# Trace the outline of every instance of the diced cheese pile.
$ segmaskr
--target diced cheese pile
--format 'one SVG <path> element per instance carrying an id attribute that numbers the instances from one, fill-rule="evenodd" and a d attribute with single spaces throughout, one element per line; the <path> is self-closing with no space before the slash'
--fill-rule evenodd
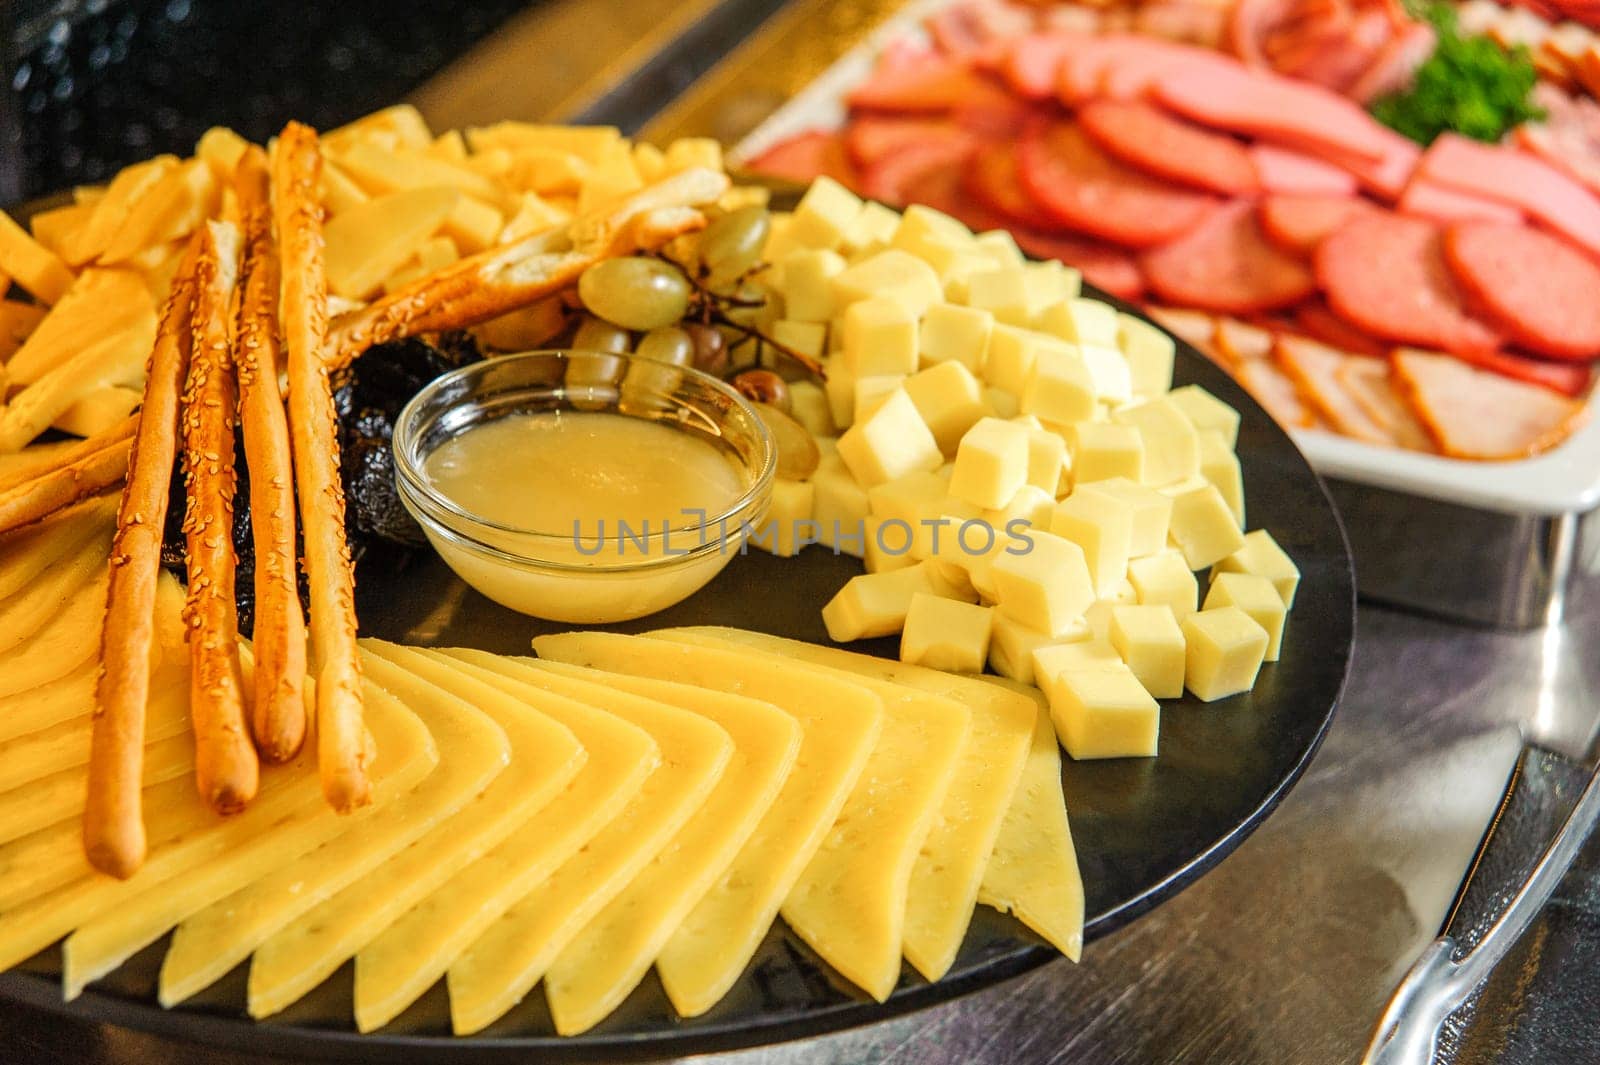
<path id="1" fill-rule="evenodd" d="M 1265 529 L 1247 533 L 1235 410 L 1197 385 L 1172 389 L 1173 341 L 1154 326 L 1080 294 L 1079 274 L 1057 262 L 1029 263 L 1004 231 L 976 234 L 943 213 L 917 205 L 899 215 L 823 177 L 790 215 L 776 215 L 765 254 L 772 267 L 769 333 L 826 359 L 827 385 L 794 384 L 793 411 L 822 442 L 823 460 L 806 483 L 779 483 L 772 517 L 781 530 L 811 520 L 821 544 L 864 558 L 867 574 L 852 579 L 822 611 L 830 636 L 840 642 L 902 633 L 902 660 L 952 671 L 993 671 L 1044 690 L 1063 746 L 1076 758 L 1155 755 L 1160 700 L 1190 692 L 1207 702 L 1250 690 L 1263 662 L 1276 660 L 1299 571 Z M 778 553 L 792 554 L 803 544 L 779 533 Z M 1202 603 L 1196 571 L 1214 571 Z"/>

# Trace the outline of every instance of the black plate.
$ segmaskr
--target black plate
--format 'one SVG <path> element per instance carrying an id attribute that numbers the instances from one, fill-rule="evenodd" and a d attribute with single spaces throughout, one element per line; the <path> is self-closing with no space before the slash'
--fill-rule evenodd
<path id="1" fill-rule="evenodd" d="M 1087 941 L 1104 936 L 1183 890 L 1239 845 L 1269 814 L 1306 767 L 1327 729 L 1346 676 L 1354 635 L 1354 583 L 1339 517 L 1314 473 L 1286 435 L 1229 376 L 1181 343 L 1176 382 L 1200 384 L 1241 411 L 1240 447 L 1250 527 L 1267 527 L 1299 565 L 1303 576 L 1280 662 L 1265 665 L 1253 692 L 1207 705 L 1189 697 L 1164 704 L 1158 758 L 1065 764 L 1063 785 L 1087 894 Z M 234 1049 L 320 1060 L 484 1063 L 658 1058 L 771 1043 L 876 1021 L 993 985 L 1059 956 L 1013 919 L 981 906 L 948 977 L 931 986 L 907 967 L 891 999 L 877 1005 L 836 975 L 779 922 L 732 993 L 706 1015 L 687 1021 L 676 1018 L 653 974 L 609 1020 L 580 1038 L 555 1037 L 540 989 L 484 1034 L 460 1039 L 449 1036 L 448 1003 L 442 983 L 382 1032 L 361 1037 L 350 1026 L 350 964 L 287 1012 L 264 1023 L 251 1022 L 243 1010 L 246 964 L 181 1008 L 163 1012 L 153 995 L 166 941 L 152 946 L 73 1003 L 61 1003 L 55 947 L 0 980 L 0 995 L 51 1010 Z M 731 625 L 826 643 L 818 611 L 860 564 L 813 546 L 797 559 L 777 559 L 756 551 L 735 561 L 708 587 L 672 610 L 617 628 L 628 632 L 675 625 Z M 572 627 L 537 622 L 499 607 L 470 590 L 431 557 L 399 577 L 363 580 L 358 596 L 363 633 L 415 644 L 475 646 L 489 651 L 527 654 L 533 635 Z M 881 640 L 865 649 L 893 657 L 894 640 Z"/>

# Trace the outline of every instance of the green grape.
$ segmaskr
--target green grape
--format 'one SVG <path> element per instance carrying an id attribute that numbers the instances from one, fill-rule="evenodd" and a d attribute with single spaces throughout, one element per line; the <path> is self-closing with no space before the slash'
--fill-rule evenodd
<path id="1" fill-rule="evenodd" d="M 684 329 L 674 326 L 667 326 L 650 331 L 642 337 L 634 352 L 639 356 L 654 359 L 687 367 L 693 363 L 696 348 L 693 338 Z"/>
<path id="2" fill-rule="evenodd" d="M 595 317 L 585 316 L 573 336 L 572 347 L 577 349 L 624 354 L 631 349 L 631 336 L 627 330 L 618 328 L 608 322 Z"/>
<path id="3" fill-rule="evenodd" d="M 708 279 L 714 288 L 735 281 L 757 263 L 770 231 L 770 219 L 765 207 L 747 206 L 717 218 L 701 233 L 698 244 L 699 259 L 708 272 Z"/>
<path id="4" fill-rule="evenodd" d="M 647 257 L 624 257 L 604 260 L 588 268 L 580 278 L 578 289 L 581 300 L 592 313 L 616 326 L 637 331 L 645 331 L 669 325 L 681 319 L 687 310 L 690 291 L 688 281 L 677 268 L 661 260 Z"/>

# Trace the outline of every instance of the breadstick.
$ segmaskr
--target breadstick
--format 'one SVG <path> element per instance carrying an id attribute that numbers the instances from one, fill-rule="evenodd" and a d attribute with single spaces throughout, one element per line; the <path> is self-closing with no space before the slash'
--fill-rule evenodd
<path id="1" fill-rule="evenodd" d="M 345 813 L 370 801 L 369 752 L 364 741 L 363 706 L 356 636 L 353 569 L 345 535 L 345 515 L 334 407 L 324 351 L 328 325 L 321 210 L 318 195 L 321 160 L 316 132 L 292 121 L 279 136 L 272 165 L 275 217 L 282 273 L 281 314 L 289 384 L 288 402 L 293 456 L 304 537 L 305 564 L 311 590 L 311 650 L 315 676 L 317 757 L 324 795 L 334 808 Z"/>
<path id="2" fill-rule="evenodd" d="M 239 262 L 239 233 L 231 223 L 208 222 L 202 227 L 191 328 L 192 351 L 185 389 L 182 422 L 187 503 L 184 524 L 188 586 L 186 609 L 190 666 L 190 711 L 194 734 L 196 784 L 204 801 L 220 814 L 237 813 L 253 799 L 259 786 L 259 763 L 245 718 L 239 657 L 235 587 L 236 559 L 232 536 L 236 483 L 234 433 L 237 402 L 230 333 Z"/>
<path id="3" fill-rule="evenodd" d="M 255 554 L 254 696 L 251 725 L 260 755 L 271 763 L 293 758 L 303 744 L 307 726 L 304 687 L 306 668 L 306 632 L 298 590 L 294 478 L 287 421 L 279 385 L 278 302 L 280 283 L 276 248 L 271 234 L 270 177 L 265 153 L 253 144 L 242 154 L 235 172 L 235 186 L 246 244 L 236 357 L 244 447 L 250 474 L 249 499 Z"/>
<path id="4" fill-rule="evenodd" d="M 727 188 L 727 177 L 710 170 L 692 169 L 645 188 L 604 213 L 575 219 L 570 225 L 536 233 L 512 245 L 488 249 L 396 290 L 336 322 L 330 356 L 333 370 L 341 369 L 370 346 L 408 336 L 467 327 L 508 313 L 574 285 L 583 271 L 601 259 L 661 247 L 675 237 L 704 226 L 704 216 L 692 206 L 715 201 Z"/>
<path id="5" fill-rule="evenodd" d="M 138 416 L 133 415 L 112 428 L 85 440 L 56 456 L 48 468 L 30 472 L 26 477 L 10 479 L 0 485 L 0 533 L 32 523 L 66 506 L 100 492 L 120 482 L 127 472 Z"/>
<path id="6" fill-rule="evenodd" d="M 100 871 L 126 879 L 145 861 L 146 843 L 141 804 L 145 712 L 161 546 L 177 443 L 180 395 L 189 360 L 194 268 L 199 238 L 193 240 L 178 271 L 162 317 L 148 367 L 140 419 L 110 555 L 109 579 L 93 725 L 83 830 L 87 858 Z"/>

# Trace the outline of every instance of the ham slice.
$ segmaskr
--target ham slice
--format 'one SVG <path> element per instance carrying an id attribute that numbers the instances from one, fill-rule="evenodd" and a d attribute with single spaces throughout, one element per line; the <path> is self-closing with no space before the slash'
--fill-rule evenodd
<path id="1" fill-rule="evenodd" d="M 1334 313 L 1320 300 L 1306 300 L 1294 308 L 1294 324 L 1309 337 L 1338 349 L 1352 354 L 1376 358 L 1386 358 L 1389 346 L 1377 338 L 1358 329 Z"/>
<path id="2" fill-rule="evenodd" d="M 1331 309 L 1359 329 L 1391 341 L 1454 351 L 1488 350 L 1499 346 L 1499 336 L 1492 329 L 1471 315 L 1442 253 L 1439 229 L 1429 222 L 1397 215 L 1357 216 L 1321 242 L 1315 254 L 1316 273 Z"/>
<path id="3" fill-rule="evenodd" d="M 1225 131 L 1296 146 L 1311 145 L 1377 164 L 1389 159 L 1394 147 L 1387 131 L 1353 103 L 1328 90 L 1266 72 L 1213 66 L 1205 67 L 1181 67 L 1160 77 L 1151 88 L 1157 102 L 1192 120 Z"/>
<path id="4" fill-rule="evenodd" d="M 1101 100 L 1086 105 L 1077 113 L 1080 127 L 1102 151 L 1123 163 L 1161 179 L 1226 196 L 1251 195 L 1259 188 L 1254 165 L 1246 148 L 1235 139 L 1189 124 L 1147 103 Z"/>
<path id="5" fill-rule="evenodd" d="M 1363 359 L 1349 359 L 1341 366 L 1337 374 L 1337 382 L 1373 423 L 1382 427 L 1395 445 L 1410 450 L 1431 452 L 1435 450 L 1432 439 L 1396 387 L 1391 366 L 1387 360 Z"/>
<path id="6" fill-rule="evenodd" d="M 1219 208 L 1189 234 L 1141 256 L 1140 264 L 1150 288 L 1166 301 L 1224 313 L 1248 313 L 1292 305 L 1315 290 L 1315 278 L 1300 258 L 1286 254 L 1263 237 L 1252 202 L 1238 199 Z"/>
<path id="7" fill-rule="evenodd" d="M 1600 357 L 1600 266 L 1561 240 L 1525 226 L 1500 223 L 1469 222 L 1450 227 L 1443 242 L 1444 257 L 1454 275 L 1474 303 L 1511 338 L 1532 351 L 1551 357 L 1584 360 Z"/>
<path id="8" fill-rule="evenodd" d="M 1176 71 L 1188 71 L 1202 77 L 1215 70 L 1221 77 L 1241 69 L 1237 61 L 1209 50 L 1171 43 L 1145 39 L 1146 47 L 1130 50 L 1116 62 L 1105 68 L 1100 76 L 1099 91 L 1102 96 L 1116 100 L 1141 100 L 1147 97 L 1158 80 Z"/>
<path id="9" fill-rule="evenodd" d="M 1538 123 L 1527 123 L 1517 128 L 1514 134 L 1517 145 L 1569 176 L 1594 193 L 1600 193 L 1600 104 L 1587 97 L 1575 98 L 1547 83 L 1540 83 L 1533 92 L 1533 101 L 1545 110 L 1545 119 Z"/>
<path id="10" fill-rule="evenodd" d="M 1384 45 L 1363 72 L 1345 91 L 1351 99 L 1365 106 L 1382 97 L 1405 90 L 1411 85 L 1417 68 L 1431 56 L 1436 46 L 1436 32 L 1430 24 L 1413 21 Z"/>
<path id="11" fill-rule="evenodd" d="M 1482 144 L 1450 133 L 1442 134 L 1424 154 L 1419 165 L 1421 172 L 1435 181 L 1461 191 L 1512 205 L 1595 256 L 1600 254 L 1600 200 L 1581 185 L 1543 161 L 1519 149 Z"/>
<path id="12" fill-rule="evenodd" d="M 1468 353 L 1460 356 L 1473 365 L 1525 383 L 1535 384 L 1569 397 L 1580 396 L 1587 392 L 1593 377 L 1591 367 L 1586 364 L 1535 357 L 1513 351 L 1497 350 Z"/>
<path id="13" fill-rule="evenodd" d="M 1445 186 L 1424 177 L 1415 177 L 1407 186 L 1397 205 L 1402 213 L 1443 223 L 1467 220 L 1492 221 L 1515 225 L 1522 222 L 1522 214 L 1518 209 L 1501 201 L 1489 200 Z"/>
<path id="14" fill-rule="evenodd" d="M 1368 212 L 1377 213 L 1379 209 L 1366 200 L 1355 196 L 1299 195 L 1272 195 L 1263 200 L 1259 211 L 1263 232 L 1278 246 L 1291 253 L 1309 256 L 1323 239 L 1360 213 Z"/>
<path id="15" fill-rule="evenodd" d="M 1249 149 L 1261 186 L 1266 192 L 1332 196 L 1353 196 L 1357 190 L 1357 181 L 1349 172 L 1322 160 L 1298 151 L 1268 144 L 1254 144 Z"/>
<path id="16" fill-rule="evenodd" d="M 1254 359 L 1233 367 L 1235 377 L 1276 422 L 1287 429 L 1306 429 L 1317 427 L 1322 420 L 1302 397 L 1294 381 L 1271 359 Z"/>
<path id="17" fill-rule="evenodd" d="M 1517 460 L 1546 450 L 1564 440 L 1580 419 L 1585 405 L 1537 386 L 1517 381 L 1471 366 L 1451 356 L 1403 347 L 1392 356 L 1396 383 L 1444 455 L 1475 460 Z"/>
<path id="18" fill-rule="evenodd" d="M 1373 63 L 1389 43 L 1393 34 L 1393 24 L 1387 12 L 1380 8 L 1370 8 L 1358 14 L 1331 39 L 1310 50 L 1297 61 L 1277 64 L 1278 71 L 1349 96 L 1350 88 Z"/>
<path id="19" fill-rule="evenodd" d="M 1269 357 L 1276 339 L 1276 332 L 1258 325 L 1245 322 L 1228 316 L 1217 320 L 1215 332 L 1217 345 L 1228 359 L 1235 364 Z"/>
<path id="20" fill-rule="evenodd" d="M 1281 336 L 1274 348 L 1274 358 L 1295 385 L 1301 398 L 1312 406 L 1321 417 L 1342 434 L 1371 444 L 1390 445 L 1398 442 L 1385 426 L 1372 418 L 1338 378 L 1342 370 L 1355 357 L 1331 347 L 1305 338 Z"/>
<path id="21" fill-rule="evenodd" d="M 1366 158 L 1322 143 L 1304 142 L 1303 148 L 1354 177 L 1360 186 L 1384 200 L 1393 201 L 1400 196 L 1416 170 L 1421 150 L 1415 143 L 1386 128 L 1380 127 L 1376 137 L 1385 143 L 1384 155 L 1376 159 Z"/>
<path id="22" fill-rule="evenodd" d="M 1272 31 L 1290 17 L 1297 5 L 1295 0 L 1237 0 L 1229 12 L 1224 39 L 1225 48 L 1249 67 L 1267 68 L 1271 65 L 1263 51 L 1263 42 Z"/>

